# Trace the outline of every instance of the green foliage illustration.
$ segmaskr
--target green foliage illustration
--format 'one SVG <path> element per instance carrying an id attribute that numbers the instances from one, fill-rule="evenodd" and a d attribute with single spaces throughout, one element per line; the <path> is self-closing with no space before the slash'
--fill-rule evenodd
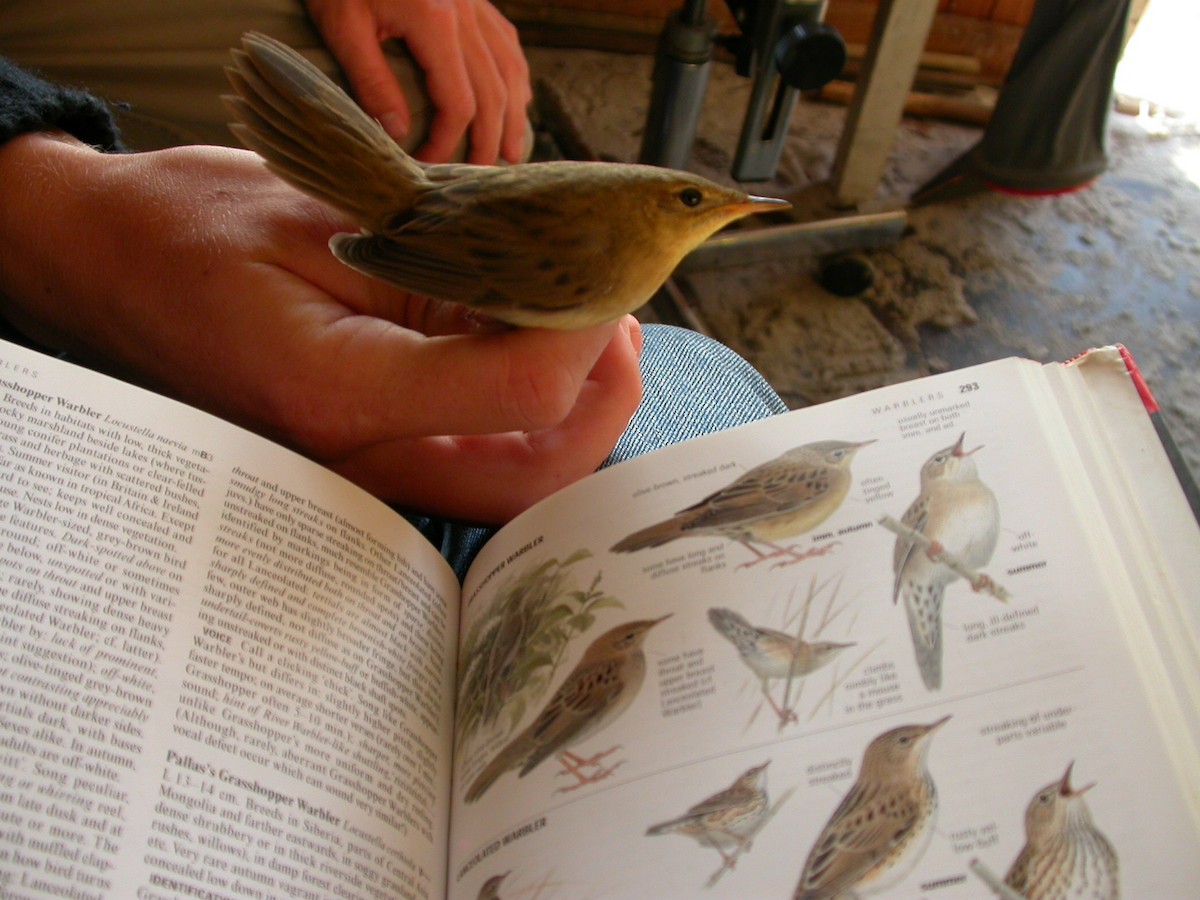
<path id="1" fill-rule="evenodd" d="M 503 719 L 505 729 L 511 732 L 521 720 L 529 704 L 536 702 L 553 682 L 571 639 L 590 630 L 600 609 L 622 607 L 622 603 L 600 590 L 602 574 L 598 572 L 585 589 L 580 589 L 573 567 L 592 556 L 587 550 L 579 550 L 560 562 L 555 557 L 507 579 L 498 589 L 486 612 L 474 623 L 468 633 L 459 662 L 456 739 L 459 746 L 482 727 L 493 727 Z"/>

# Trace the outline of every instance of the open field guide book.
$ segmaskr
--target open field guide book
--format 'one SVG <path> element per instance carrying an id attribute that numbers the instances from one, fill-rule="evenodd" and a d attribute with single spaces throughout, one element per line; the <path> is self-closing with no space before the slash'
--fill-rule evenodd
<path id="1" fill-rule="evenodd" d="M 1120 348 L 1097 349 L 1066 365 L 1009 360 L 912 381 L 743 426 L 610 467 L 546 500 L 502 529 L 479 554 L 462 587 L 441 556 L 396 513 L 322 467 L 210 416 L 83 369 L 5 343 L 0 349 L 0 894 L 6 897 L 745 898 L 1067 896 L 1168 898 L 1200 896 L 1200 532 Z"/>

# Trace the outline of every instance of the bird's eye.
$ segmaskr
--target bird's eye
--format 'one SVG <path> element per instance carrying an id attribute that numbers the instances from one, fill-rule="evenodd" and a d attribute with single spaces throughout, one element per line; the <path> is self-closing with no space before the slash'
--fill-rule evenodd
<path id="1" fill-rule="evenodd" d="M 703 199 L 702 193 L 696 188 L 688 187 L 679 192 L 679 198 L 684 205 L 688 207 L 695 207 L 699 205 Z"/>

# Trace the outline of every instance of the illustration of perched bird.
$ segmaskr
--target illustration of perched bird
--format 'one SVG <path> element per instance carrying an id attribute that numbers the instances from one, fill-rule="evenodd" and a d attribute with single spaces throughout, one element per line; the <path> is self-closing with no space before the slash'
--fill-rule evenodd
<path id="1" fill-rule="evenodd" d="M 810 851 L 792 900 L 826 900 L 854 895 L 857 890 L 883 891 L 903 879 L 922 855 L 934 830 L 938 801 L 935 785 L 925 765 L 932 736 L 951 717 L 947 716 L 929 725 L 906 725 L 878 735 L 866 748 L 857 780 L 833 814 Z"/>
<path id="2" fill-rule="evenodd" d="M 925 686 L 932 691 L 941 687 L 943 646 L 942 627 L 943 600 L 946 586 L 960 576 L 939 560 L 940 554 L 949 553 L 968 568 L 977 569 L 990 561 L 999 537 L 999 507 L 994 493 L 981 481 L 972 455 L 980 449 L 963 451 L 964 433 L 956 443 L 933 454 L 924 464 L 920 473 L 920 492 L 903 516 L 902 523 L 931 540 L 930 550 L 919 548 L 914 541 L 901 537 L 896 540 L 893 557 L 894 583 L 893 602 L 903 596 L 917 661 Z"/>
<path id="3" fill-rule="evenodd" d="M 752 625 L 736 611 L 723 608 L 710 608 L 708 614 L 709 620 L 717 631 L 734 645 L 742 661 L 759 680 L 763 695 L 782 722 L 797 720 L 794 711 L 781 709 L 769 693 L 769 680 L 777 679 L 801 678 L 823 667 L 841 652 L 855 644 L 823 641 L 809 642 L 777 630 Z"/>
<path id="4" fill-rule="evenodd" d="M 1072 762 L 1061 779 L 1046 786 L 1036 793 L 1027 807 L 1025 818 L 1026 843 L 1006 875 L 1003 882 L 1020 896 L 1032 900 L 1066 900 L 1070 898 L 1089 898 L 1093 900 L 1114 900 L 1119 896 L 1118 857 L 1111 843 L 1094 825 L 1090 812 L 1082 796 L 1094 783 L 1076 790 L 1070 784 Z"/>
<path id="5" fill-rule="evenodd" d="M 828 440 L 802 445 L 748 471 L 729 484 L 668 519 L 627 536 L 611 548 L 613 552 L 630 552 L 658 546 L 686 536 L 719 536 L 739 542 L 756 555 L 753 563 L 786 555 L 791 563 L 829 550 L 833 544 L 803 554 L 774 542 L 811 531 L 835 512 L 845 499 L 852 481 L 850 463 L 857 451 L 874 440 L 855 442 Z M 762 553 L 754 544 L 768 547 L 771 553 Z"/>
<path id="6" fill-rule="evenodd" d="M 681 816 L 652 826 L 645 831 L 648 836 L 678 834 L 695 839 L 702 845 L 712 847 L 720 853 L 724 868 L 732 868 L 736 863 L 737 856 L 748 850 L 769 809 L 769 802 L 766 787 L 766 772 L 770 760 L 747 770 L 734 781 L 732 785 L 692 806 Z"/>
<path id="7" fill-rule="evenodd" d="M 787 201 L 752 196 L 688 173 L 656 167 L 615 163 L 560 161 L 492 167 L 459 164 L 425 165 L 411 158 L 331 80 L 291 48 L 260 33 L 247 33 L 228 73 L 237 96 L 224 98 L 236 122 L 230 126 L 242 143 L 262 156 L 271 170 L 294 186 L 348 213 L 363 230 L 360 234 L 336 234 L 329 243 L 336 258 L 359 271 L 421 295 L 456 302 L 512 324 L 570 330 L 613 320 L 647 302 L 685 255 L 720 228 L 750 214 L 789 207 Z"/>
<path id="8" fill-rule="evenodd" d="M 548 757 L 557 753 L 567 772 L 577 777 L 578 783 L 562 790 L 571 790 L 609 776 L 616 767 L 599 768 L 599 760 L 616 748 L 586 759 L 573 755 L 569 750 L 605 728 L 623 713 L 637 695 L 644 680 L 646 666 L 642 646 L 649 630 L 670 615 L 655 619 L 631 621 L 610 629 L 592 642 L 579 662 L 557 689 L 545 707 L 530 725 L 505 746 L 474 780 L 464 797 L 468 803 L 478 800 L 499 777 L 517 767 L 522 778 Z M 590 774 L 583 770 L 589 767 L 597 769 Z"/>

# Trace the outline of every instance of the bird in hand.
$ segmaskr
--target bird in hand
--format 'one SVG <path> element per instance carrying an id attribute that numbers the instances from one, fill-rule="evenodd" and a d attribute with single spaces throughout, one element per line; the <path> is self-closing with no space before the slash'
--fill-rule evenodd
<path id="1" fill-rule="evenodd" d="M 558 790 L 569 791 L 608 777 L 617 766 L 602 766 L 599 761 L 616 747 L 585 759 L 571 753 L 570 748 L 582 743 L 614 722 L 635 699 L 644 680 L 646 668 L 643 645 L 649 630 L 670 616 L 654 619 L 630 621 L 607 631 L 590 644 L 579 662 L 563 681 L 544 708 L 529 726 L 508 743 L 474 780 L 465 794 L 466 803 L 476 802 L 505 772 L 519 768 L 519 777 L 525 776 L 551 755 L 558 755 L 566 773 L 574 775 L 578 783 Z"/>
<path id="2" fill-rule="evenodd" d="M 759 680 L 762 692 L 782 724 L 797 721 L 795 711 L 779 707 L 769 692 L 769 680 L 800 679 L 827 665 L 843 650 L 855 645 L 851 642 L 807 641 L 774 629 L 753 625 L 737 612 L 723 608 L 709 608 L 708 615 L 710 622 L 719 633 L 734 645 L 741 659 Z"/>
<path id="3" fill-rule="evenodd" d="M 936 787 L 925 765 L 932 736 L 951 717 L 947 716 L 929 725 L 906 725 L 878 735 L 866 748 L 857 780 L 833 814 L 811 849 L 792 900 L 829 900 L 882 891 L 902 880 L 921 857 L 934 831 L 938 802 Z"/>
<path id="4" fill-rule="evenodd" d="M 689 808 L 683 815 L 650 827 L 645 834 L 649 836 L 678 834 L 695 839 L 702 845 L 713 847 L 722 857 L 722 870 L 735 867 L 738 855 L 748 851 L 754 837 L 765 820 L 769 809 L 766 781 L 768 761 L 744 771 L 729 787 L 712 795 Z"/>
<path id="5" fill-rule="evenodd" d="M 924 463 L 920 475 L 920 493 L 902 517 L 902 523 L 932 541 L 930 549 L 923 549 L 910 539 L 898 537 L 893 551 L 894 603 L 903 595 L 918 667 L 928 690 L 941 688 L 943 647 L 942 626 L 943 599 L 946 587 L 960 576 L 939 559 L 947 552 L 971 570 L 983 566 L 991 559 L 999 538 L 999 507 L 994 494 L 981 480 L 973 456 L 980 448 L 964 452 L 965 431 L 955 444 L 937 451 Z"/>
<path id="6" fill-rule="evenodd" d="M 850 463 L 858 449 L 875 441 L 851 442 L 830 439 L 800 446 L 748 471 L 728 485 L 665 520 L 627 536 L 611 548 L 614 553 L 630 552 L 662 545 L 686 536 L 720 536 L 739 542 L 756 556 L 747 566 L 769 559 L 786 558 L 780 565 L 793 563 L 829 551 L 833 543 L 801 553 L 794 548 L 781 546 L 776 541 L 808 532 L 823 522 L 840 507 L 851 485 Z M 761 552 L 755 545 L 764 545 L 770 552 Z"/>
<path id="7" fill-rule="evenodd" d="M 1119 895 L 1118 858 L 1109 840 L 1096 828 L 1082 795 L 1094 785 L 1073 789 L 1070 782 L 1072 763 L 1061 779 L 1046 786 L 1036 793 L 1027 807 L 1025 818 L 1026 843 L 1004 878 L 1005 885 L 1019 896 L 1031 900 L 1065 900 L 1084 897 L 1096 900 L 1115 900 Z"/>
<path id="8" fill-rule="evenodd" d="M 494 167 L 459 164 L 424 165 L 409 156 L 329 78 L 292 49 L 266 35 L 246 33 L 227 73 L 236 94 L 223 98 L 236 121 L 230 127 L 238 138 L 284 180 L 348 214 L 363 231 L 337 234 L 329 241 L 334 256 L 354 269 L 414 293 L 463 305 L 495 319 L 518 326 L 577 329 L 615 320 L 648 301 L 687 253 L 723 226 L 750 214 L 789 207 L 785 200 L 755 197 L 689 173 L 651 166 L 601 162 L 555 161 Z"/>

